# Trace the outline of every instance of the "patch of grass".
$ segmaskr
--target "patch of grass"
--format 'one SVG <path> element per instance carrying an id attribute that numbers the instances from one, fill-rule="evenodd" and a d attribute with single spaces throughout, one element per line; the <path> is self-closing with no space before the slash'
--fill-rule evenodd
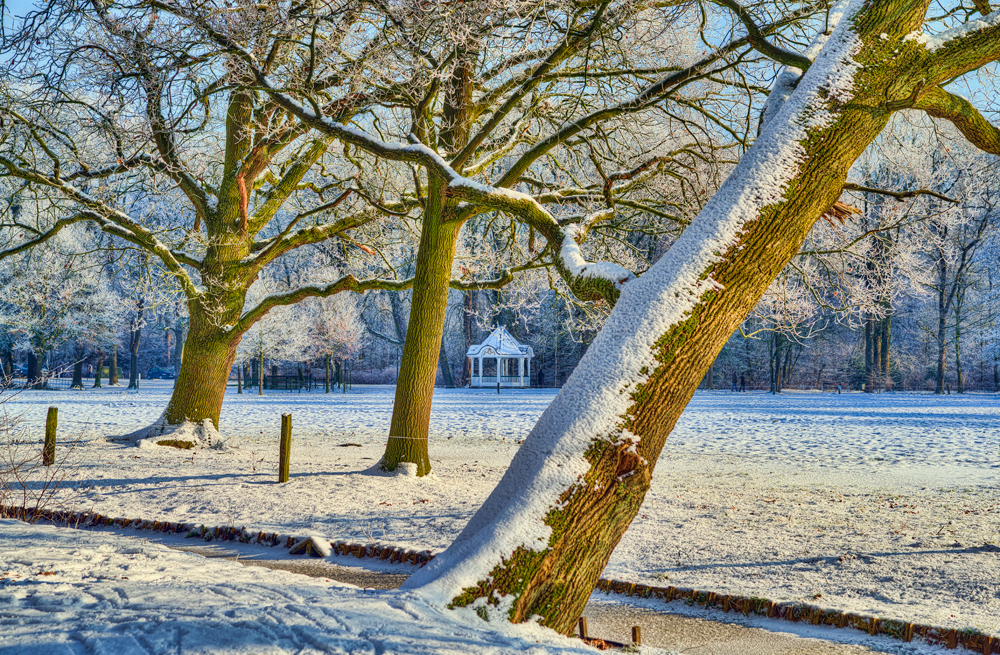
<path id="1" fill-rule="evenodd" d="M 195 446 L 193 442 L 173 439 L 168 439 L 155 442 L 157 445 L 166 446 L 172 447 L 180 449 L 191 449 Z"/>

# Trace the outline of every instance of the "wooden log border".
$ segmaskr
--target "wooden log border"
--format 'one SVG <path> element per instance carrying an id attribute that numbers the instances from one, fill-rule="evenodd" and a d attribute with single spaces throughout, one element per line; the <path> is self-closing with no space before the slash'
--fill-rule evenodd
<path id="1" fill-rule="evenodd" d="M 961 648 L 983 655 L 1000 655 L 1000 639 L 973 628 L 956 630 L 863 615 L 797 602 L 776 602 L 760 597 L 732 595 L 675 586 L 660 587 L 603 578 L 598 581 L 596 589 L 605 593 L 634 597 L 662 599 L 665 603 L 679 601 L 721 611 L 756 615 L 779 620 L 854 629 L 908 642 L 918 637 L 931 644 L 953 649 Z M 81 529 L 92 527 L 115 527 L 185 535 L 189 538 L 238 542 L 290 549 L 312 535 L 298 536 L 249 530 L 244 527 L 223 526 L 209 527 L 201 525 L 140 519 L 115 518 L 94 513 L 25 508 L 18 506 L 0 506 L 0 518 L 26 519 Z M 335 539 L 329 543 L 334 554 L 423 566 L 436 556 L 431 550 L 416 550 L 373 543 L 365 544 Z"/>

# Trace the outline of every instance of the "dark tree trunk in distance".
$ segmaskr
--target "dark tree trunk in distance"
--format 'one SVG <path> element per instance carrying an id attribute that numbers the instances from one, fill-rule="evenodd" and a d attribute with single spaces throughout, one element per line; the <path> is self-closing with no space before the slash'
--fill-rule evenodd
<path id="1" fill-rule="evenodd" d="M 455 388 L 456 385 L 452 373 L 448 359 L 447 352 L 444 340 L 442 340 L 439 358 L 439 366 L 443 374 L 444 382 L 446 388 Z"/>
<path id="2" fill-rule="evenodd" d="M 41 373 L 39 365 L 39 360 L 37 355 L 32 348 L 27 354 L 27 380 L 31 386 L 32 389 L 41 389 L 43 386 L 41 379 Z"/>
<path id="3" fill-rule="evenodd" d="M 73 375 L 71 387 L 73 389 L 83 389 L 83 359 L 78 357 L 74 363 Z"/>
<path id="4" fill-rule="evenodd" d="M 138 389 L 139 385 L 138 354 L 141 336 L 141 325 L 137 322 L 133 325 L 133 329 L 130 333 L 129 338 L 129 344 L 130 364 L 128 389 Z M 138 320 L 141 320 L 141 311 L 140 316 Z"/>

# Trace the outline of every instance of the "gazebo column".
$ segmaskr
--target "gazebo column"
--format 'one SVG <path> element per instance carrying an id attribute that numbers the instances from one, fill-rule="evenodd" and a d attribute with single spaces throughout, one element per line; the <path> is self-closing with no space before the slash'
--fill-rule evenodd
<path id="1" fill-rule="evenodd" d="M 524 358 L 519 356 L 518 361 L 518 375 L 519 379 L 518 382 L 518 386 L 523 387 L 524 365 Z"/>
<path id="2" fill-rule="evenodd" d="M 496 359 L 496 366 L 497 380 L 498 386 L 501 382 L 501 374 L 502 358 L 498 355 Z"/>
<path id="3" fill-rule="evenodd" d="M 483 373 L 483 360 L 482 356 L 478 356 L 478 382 L 477 386 L 482 388 L 483 383 L 482 379 Z"/>

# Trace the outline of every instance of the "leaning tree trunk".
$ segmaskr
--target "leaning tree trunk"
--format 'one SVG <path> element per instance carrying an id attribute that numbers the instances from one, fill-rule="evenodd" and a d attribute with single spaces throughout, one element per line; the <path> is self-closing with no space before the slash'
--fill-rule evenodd
<path id="1" fill-rule="evenodd" d="M 404 587 L 454 606 L 475 605 L 477 612 L 521 622 L 537 615 L 543 624 L 569 634 L 613 550 L 641 506 L 664 442 L 706 371 L 739 324 L 800 247 L 814 222 L 838 199 L 852 163 L 883 129 L 891 112 L 887 101 L 910 95 L 918 80 L 899 74 L 922 47 L 903 38 L 921 25 L 925 7 L 905 0 L 849 5 L 865 12 L 855 23 L 866 47 L 858 50 L 852 32 L 837 28 L 823 49 L 823 64 L 810 69 L 717 194 L 671 248 L 645 275 L 624 285 L 620 299 L 594 343 L 515 455 L 503 479 L 451 546 L 407 581 Z M 833 25 L 844 6 L 830 15 Z"/>
<path id="2" fill-rule="evenodd" d="M 430 185 L 417 256 L 411 309 L 397 383 L 389 437 L 382 461 L 383 469 L 393 471 L 401 462 L 416 463 L 418 476 L 426 475 L 431 469 L 427 442 L 432 401 L 449 292 L 449 285 L 460 222 L 446 220 L 443 184 L 435 179 Z"/>

